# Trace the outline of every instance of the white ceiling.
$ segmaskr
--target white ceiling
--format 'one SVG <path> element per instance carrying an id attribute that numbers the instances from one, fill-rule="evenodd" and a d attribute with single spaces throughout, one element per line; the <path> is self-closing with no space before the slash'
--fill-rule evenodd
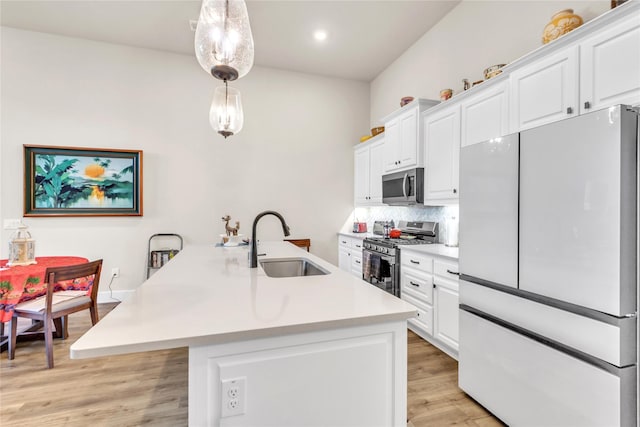
<path id="1" fill-rule="evenodd" d="M 460 0 L 422 0 L 418 1 L 382 0 L 337 1 L 319 0 L 248 0 L 247 4 L 255 45 L 255 64 L 270 67 L 343 78 L 370 81 L 374 78 L 453 8 L 458 4 Z M 0 0 L 0 22 L 4 26 L 94 40 L 194 55 L 193 35 L 188 20 L 197 20 L 201 1 L 183 0 L 48 0 L 44 1 Z M 321 45 L 313 39 L 313 31 L 323 27 L 328 33 L 328 39 Z"/>

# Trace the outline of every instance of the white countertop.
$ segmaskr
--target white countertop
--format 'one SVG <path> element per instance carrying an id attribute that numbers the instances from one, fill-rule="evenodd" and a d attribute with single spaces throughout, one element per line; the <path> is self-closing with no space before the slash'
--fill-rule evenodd
<path id="1" fill-rule="evenodd" d="M 362 233 L 346 232 L 339 232 L 338 235 L 349 237 L 356 238 L 363 240 L 366 238 L 374 237 L 374 234 L 371 232 Z"/>
<path id="2" fill-rule="evenodd" d="M 399 246 L 401 253 L 406 251 L 439 256 L 446 257 L 458 260 L 458 247 L 449 247 L 443 244 L 423 244 L 421 245 L 409 245 L 411 246 L 403 245 Z"/>
<path id="3" fill-rule="evenodd" d="M 326 329 L 363 325 L 387 321 L 402 320 L 415 316 L 415 307 L 341 270 L 329 263 L 287 242 L 261 242 L 257 252 L 266 254 L 258 259 L 297 257 L 307 258 L 329 271 L 329 275 L 285 278 L 269 278 L 261 267 L 254 269 L 248 268 L 248 247 L 215 247 L 211 245 L 188 246 L 71 346 L 71 358 L 84 358 L 181 347 L 192 345 L 205 345 Z"/>

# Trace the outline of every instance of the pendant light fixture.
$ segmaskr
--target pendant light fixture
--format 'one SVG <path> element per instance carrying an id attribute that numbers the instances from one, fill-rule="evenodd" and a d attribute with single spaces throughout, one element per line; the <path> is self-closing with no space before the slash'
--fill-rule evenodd
<path id="1" fill-rule="evenodd" d="M 217 78 L 224 81 L 233 81 L 246 75 L 252 67 L 254 58 L 254 44 L 247 11 L 244 0 L 203 0 L 195 34 L 195 49 L 196 57 L 203 69 Z"/>
<path id="2" fill-rule="evenodd" d="M 226 139 L 227 137 L 238 133 L 242 129 L 243 123 L 243 111 L 240 94 L 239 90 L 228 86 L 226 80 L 224 86 L 220 86 L 215 89 L 214 96 L 209 115 L 209 120 L 212 127 Z"/>

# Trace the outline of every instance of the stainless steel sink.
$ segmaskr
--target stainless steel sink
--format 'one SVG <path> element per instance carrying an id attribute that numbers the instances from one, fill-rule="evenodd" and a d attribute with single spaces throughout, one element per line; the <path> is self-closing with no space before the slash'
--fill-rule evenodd
<path id="1" fill-rule="evenodd" d="M 295 277 L 305 276 L 326 275 L 330 272 L 305 258 L 283 258 L 281 259 L 268 259 L 259 261 L 267 276 L 280 278 L 285 277 Z"/>

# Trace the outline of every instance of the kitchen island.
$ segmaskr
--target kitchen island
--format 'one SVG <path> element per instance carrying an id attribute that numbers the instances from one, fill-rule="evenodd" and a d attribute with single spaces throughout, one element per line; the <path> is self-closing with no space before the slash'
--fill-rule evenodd
<path id="1" fill-rule="evenodd" d="M 248 269 L 248 247 L 189 246 L 138 288 L 132 296 L 123 302 L 71 346 L 71 357 L 77 359 L 182 347 L 189 347 L 189 424 L 193 426 L 272 425 L 391 426 L 406 424 L 406 320 L 416 314 L 415 307 L 378 289 L 311 254 L 286 242 L 260 242 L 258 253 L 263 254 L 259 259 L 306 258 L 329 273 L 325 275 L 275 278 L 267 276 L 262 267 Z"/>

